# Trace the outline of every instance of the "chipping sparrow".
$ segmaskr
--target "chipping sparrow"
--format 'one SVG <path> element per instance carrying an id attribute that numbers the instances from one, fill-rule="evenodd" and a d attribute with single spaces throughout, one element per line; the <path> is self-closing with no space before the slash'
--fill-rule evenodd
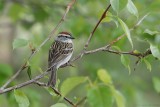
<path id="1" fill-rule="evenodd" d="M 49 80 L 48 82 L 48 86 L 55 86 L 56 84 L 56 83 L 57 75 L 56 77 L 57 70 L 60 66 L 68 62 L 70 59 L 72 55 L 73 51 L 73 44 L 72 39 L 74 39 L 71 35 L 70 33 L 66 32 L 60 32 L 55 40 L 51 46 L 49 50 L 48 66 L 49 70 L 50 72 L 51 70 L 51 75 Z"/>

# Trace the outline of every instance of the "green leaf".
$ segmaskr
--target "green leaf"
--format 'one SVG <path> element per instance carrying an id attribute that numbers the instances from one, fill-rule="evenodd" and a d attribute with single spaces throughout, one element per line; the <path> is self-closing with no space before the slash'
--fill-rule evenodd
<path id="1" fill-rule="evenodd" d="M 13 49 L 25 46 L 28 44 L 28 40 L 17 38 L 19 39 L 16 39 L 14 40 L 12 46 L 13 44 Z"/>
<path id="2" fill-rule="evenodd" d="M 78 85 L 85 82 L 87 79 L 87 77 L 73 77 L 66 79 L 62 84 L 60 90 L 62 95 L 65 96 L 74 88 Z"/>
<path id="3" fill-rule="evenodd" d="M 0 66 L 0 77 L 1 75 L 4 76 L 11 76 L 13 72 L 13 71 L 12 67 L 7 64 L 5 64 L 1 63 Z"/>
<path id="4" fill-rule="evenodd" d="M 21 5 L 17 3 L 12 3 L 9 9 L 8 15 L 15 21 L 19 19 L 21 15 L 21 14 L 25 12 L 25 8 Z"/>
<path id="5" fill-rule="evenodd" d="M 12 67 L 7 64 L 1 63 L 0 64 L 0 87 L 3 83 L 4 85 L 5 80 L 6 82 L 8 78 L 9 77 L 13 74 L 13 70 Z"/>
<path id="6" fill-rule="evenodd" d="M 63 103 L 58 103 L 51 106 L 52 107 L 66 107 L 68 106 Z"/>
<path id="7" fill-rule="evenodd" d="M 150 43 L 150 48 L 153 56 L 159 59 L 160 59 L 160 51 L 158 45 L 155 45 Z"/>
<path id="8" fill-rule="evenodd" d="M 143 33 L 140 37 L 140 39 L 147 41 L 151 44 L 151 43 L 154 44 L 155 44 L 156 37 L 159 32 L 155 31 L 152 31 L 148 29 L 145 29 L 145 31 Z"/>
<path id="9" fill-rule="evenodd" d="M 32 79 L 31 69 L 30 65 L 27 70 L 27 73 L 29 77 L 29 79 Z"/>
<path id="10" fill-rule="evenodd" d="M 42 22 L 46 20 L 49 16 L 49 15 L 45 8 L 43 7 L 45 6 L 39 5 L 35 5 L 33 10 L 33 14 L 36 20 L 37 21 Z"/>
<path id="11" fill-rule="evenodd" d="M 156 31 L 152 31 L 148 29 L 145 29 L 144 33 L 146 33 L 150 35 L 155 35 L 160 33 L 160 32 Z"/>
<path id="12" fill-rule="evenodd" d="M 121 51 L 121 49 L 117 46 L 112 46 L 112 49 L 119 51 Z"/>
<path id="13" fill-rule="evenodd" d="M 119 21 L 121 26 L 122 26 L 123 29 L 132 47 L 133 49 L 133 43 L 131 38 L 130 31 L 127 25 L 119 18 L 118 19 Z"/>
<path id="14" fill-rule="evenodd" d="M 153 77 L 152 79 L 154 87 L 154 88 L 158 94 L 159 92 L 160 94 L 160 78 L 156 77 Z"/>
<path id="15" fill-rule="evenodd" d="M 91 106 L 92 107 L 106 107 L 107 104 L 107 107 L 112 107 L 113 101 L 113 96 L 111 91 L 109 87 L 101 86 L 97 87 L 94 87 L 88 90 L 87 95 L 87 100 Z"/>
<path id="16" fill-rule="evenodd" d="M 109 22 L 113 20 L 112 15 L 112 13 L 108 12 L 107 11 L 106 16 L 107 17 L 103 18 L 102 22 Z M 105 11 L 103 10 L 100 15 Z"/>
<path id="17" fill-rule="evenodd" d="M 103 18 L 102 22 L 110 22 L 112 19 L 112 13 L 110 13 L 109 10 L 106 14 L 105 18 Z M 106 10 L 102 9 L 98 12 L 98 18 L 101 18 L 101 16 L 104 12 Z"/>
<path id="18" fill-rule="evenodd" d="M 129 75 L 131 72 L 131 70 L 129 65 L 130 61 L 128 57 L 123 55 L 121 55 L 121 61 L 124 66 L 129 70 Z"/>
<path id="19" fill-rule="evenodd" d="M 115 24 L 118 29 L 119 24 L 117 20 L 114 18 L 112 18 L 112 20 Z"/>
<path id="20" fill-rule="evenodd" d="M 57 96 L 57 95 L 53 90 L 52 88 L 48 87 L 46 88 L 45 88 L 49 93 L 49 94 L 53 96 Z"/>
<path id="21" fill-rule="evenodd" d="M 118 14 L 119 8 L 119 0 L 110 0 L 111 5 L 114 11 L 116 11 Z"/>
<path id="22" fill-rule="evenodd" d="M 141 53 L 137 50 L 134 50 L 133 53 L 135 54 L 139 54 Z"/>
<path id="23" fill-rule="evenodd" d="M 103 22 L 109 22 L 113 21 L 116 25 L 118 28 L 118 22 L 116 16 L 112 15 L 112 13 L 111 12 L 107 12 L 106 15 L 105 19 L 104 17 L 102 21 Z M 104 11 L 104 8 L 102 12 L 101 10 L 98 15 L 99 15 L 100 18 L 101 16 Z"/>
<path id="24" fill-rule="evenodd" d="M 101 21 L 104 22 L 111 22 L 112 21 L 112 17 L 106 17 Z"/>
<path id="25" fill-rule="evenodd" d="M 106 84 L 112 84 L 112 80 L 111 77 L 108 72 L 104 69 L 99 69 L 97 73 L 100 80 Z"/>
<path id="26" fill-rule="evenodd" d="M 29 107 L 29 103 L 30 104 L 28 99 L 26 95 L 21 91 L 17 90 L 14 90 L 14 95 L 16 100 L 19 105 L 19 107 Z"/>
<path id="27" fill-rule="evenodd" d="M 144 61 L 146 65 L 148 70 L 151 71 L 152 67 L 151 69 L 151 64 L 149 63 L 150 62 L 145 59 L 142 60 Z"/>
<path id="28" fill-rule="evenodd" d="M 150 14 L 148 13 L 142 17 L 137 23 L 136 26 L 139 26 L 144 19 Z"/>
<path id="29" fill-rule="evenodd" d="M 138 11 L 136 7 L 132 1 L 133 0 L 128 0 L 127 7 L 128 11 L 132 14 L 136 16 L 138 19 Z"/>
<path id="30" fill-rule="evenodd" d="M 125 8 L 128 2 L 128 0 L 120 0 L 119 6 L 119 10 L 121 10 Z"/>
<path id="31" fill-rule="evenodd" d="M 122 94 L 117 90 L 114 91 L 114 95 L 117 105 L 117 107 L 125 107 L 125 100 Z"/>

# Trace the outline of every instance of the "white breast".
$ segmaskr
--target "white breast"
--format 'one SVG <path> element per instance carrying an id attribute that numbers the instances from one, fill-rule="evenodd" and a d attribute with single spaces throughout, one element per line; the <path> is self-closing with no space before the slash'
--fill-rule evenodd
<path id="1" fill-rule="evenodd" d="M 70 60 L 73 53 L 74 52 L 70 53 L 70 55 L 68 55 L 65 59 L 60 61 L 57 65 L 57 69 L 58 68 L 62 65 L 63 65 L 69 61 Z"/>

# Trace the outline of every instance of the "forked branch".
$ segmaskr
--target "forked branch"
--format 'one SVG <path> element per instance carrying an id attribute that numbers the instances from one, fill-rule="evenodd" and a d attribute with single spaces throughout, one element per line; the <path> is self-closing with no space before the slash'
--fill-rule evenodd
<path id="1" fill-rule="evenodd" d="M 28 58 L 16 73 L 2 86 L 0 90 L 0 94 L 2 94 L 11 91 L 15 89 L 21 88 L 31 84 L 36 84 L 40 86 L 46 86 L 46 84 L 38 81 L 39 80 L 49 73 L 47 68 L 47 70 L 46 70 L 41 74 L 37 76 L 32 79 L 14 86 L 7 88 L 6 88 L 21 72 L 27 67 L 27 63 L 39 50 L 46 42 L 50 40 L 50 39 L 55 33 L 65 19 L 67 14 L 68 13 L 70 9 L 76 1 L 77 0 L 72 0 L 68 5 L 64 14 L 61 19 L 56 26 L 51 32 L 48 37 L 44 40 L 36 50 L 32 52 Z M 90 34 L 82 51 L 68 63 L 64 65 L 62 65 L 62 67 L 71 66 L 70 62 L 71 63 L 83 57 L 83 55 L 87 55 L 102 51 L 104 51 L 117 54 L 126 54 L 142 58 L 147 56 L 151 54 L 151 50 L 150 49 L 143 53 L 136 53 L 133 51 L 125 52 L 112 50 L 111 47 L 112 45 L 120 40 L 124 37 L 125 37 L 125 34 L 122 35 L 117 38 L 111 42 L 109 44 L 99 48 L 91 50 L 85 50 L 87 49 L 92 38 L 96 30 L 100 24 L 102 20 L 106 17 L 107 14 L 106 14 L 111 6 L 109 3 L 109 5 L 103 13 L 101 17 L 95 26 Z M 85 97 L 76 104 L 75 104 L 68 99 L 69 98 L 64 97 L 65 102 L 66 101 L 74 107 L 76 107 L 82 103 L 86 98 L 87 97 Z M 131 28 L 130 31 L 134 30 L 142 21 L 143 18 L 144 20 L 144 16 L 140 21 Z M 51 87 L 57 95 L 62 96 L 60 92 L 53 87 Z"/>
<path id="2" fill-rule="evenodd" d="M 40 44 L 38 48 L 33 51 L 32 52 L 29 56 L 28 58 L 16 73 L 0 88 L 2 90 L 5 88 L 18 76 L 26 67 L 27 62 L 30 61 L 33 56 L 39 51 L 41 47 L 45 45 L 47 42 L 48 41 L 50 40 L 53 35 L 54 37 L 54 35 L 60 26 L 61 26 L 62 22 L 64 22 L 65 19 L 67 14 L 68 14 L 68 13 L 70 9 L 76 1 L 77 0 L 72 0 L 67 6 L 67 7 L 64 14 L 56 26 L 51 32 L 47 38 Z"/>

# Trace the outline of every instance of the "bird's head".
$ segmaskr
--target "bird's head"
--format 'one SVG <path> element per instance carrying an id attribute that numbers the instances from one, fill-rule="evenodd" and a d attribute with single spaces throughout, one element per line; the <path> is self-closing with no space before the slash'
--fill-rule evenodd
<path id="1" fill-rule="evenodd" d="M 60 32 L 57 37 L 56 40 L 64 42 L 69 42 L 73 40 L 71 39 L 76 39 L 70 34 L 72 33 L 66 32 Z"/>

